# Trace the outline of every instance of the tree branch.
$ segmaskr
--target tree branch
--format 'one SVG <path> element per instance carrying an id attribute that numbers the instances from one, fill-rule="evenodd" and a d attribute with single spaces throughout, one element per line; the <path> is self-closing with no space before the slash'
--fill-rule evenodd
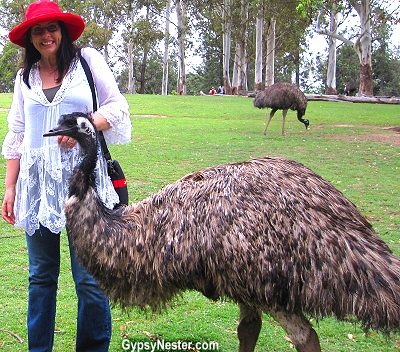
<path id="1" fill-rule="evenodd" d="M 339 34 L 331 32 L 329 30 L 322 28 L 321 27 L 321 17 L 323 16 L 324 12 L 325 11 L 320 11 L 320 13 L 318 14 L 316 26 L 316 31 L 317 33 L 322 35 L 326 35 L 339 40 L 350 46 L 354 47 L 355 43 L 352 41 Z"/>
<path id="2" fill-rule="evenodd" d="M 23 339 L 16 334 L 11 331 L 0 328 L 0 331 L 4 332 L 9 334 L 15 338 L 22 344 L 24 341 Z"/>

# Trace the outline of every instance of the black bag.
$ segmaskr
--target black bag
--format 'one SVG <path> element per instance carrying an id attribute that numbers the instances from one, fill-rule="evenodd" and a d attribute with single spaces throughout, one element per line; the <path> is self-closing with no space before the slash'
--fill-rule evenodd
<path id="1" fill-rule="evenodd" d="M 104 156 L 107 162 L 107 166 L 108 174 L 113 184 L 115 190 L 119 197 L 120 203 L 114 206 L 116 208 L 122 205 L 128 205 L 129 200 L 127 184 L 125 176 L 119 163 L 117 160 L 111 158 L 111 155 L 106 144 L 103 133 L 99 130 L 99 139 Z M 86 61 L 81 55 L 79 50 L 78 54 L 83 68 L 87 77 L 92 94 L 93 104 L 93 112 L 97 111 L 97 101 L 93 78 L 89 66 Z"/>
<path id="2" fill-rule="evenodd" d="M 118 161 L 114 159 L 115 160 L 108 160 L 107 162 L 108 174 L 113 184 L 115 190 L 119 197 L 120 203 L 116 207 L 123 205 L 128 205 L 128 197 L 127 182 L 122 169 Z"/>

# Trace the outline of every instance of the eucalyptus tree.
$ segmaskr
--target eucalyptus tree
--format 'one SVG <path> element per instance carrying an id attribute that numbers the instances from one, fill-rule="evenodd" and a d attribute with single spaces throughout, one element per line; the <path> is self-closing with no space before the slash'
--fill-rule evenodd
<path id="1" fill-rule="evenodd" d="M 326 94 L 331 95 L 337 95 L 336 82 L 336 38 L 333 36 L 329 36 L 329 46 L 328 63 L 327 74 L 326 87 Z M 330 11 L 330 32 L 337 34 L 338 25 L 338 21 L 337 4 L 334 3 Z"/>
<path id="2" fill-rule="evenodd" d="M 20 60 L 22 52 L 22 49 L 16 45 L 10 42 L 6 34 L 0 38 L 0 48 L 2 47 L 2 52 L 0 55 L 0 92 L 7 92 L 12 90 L 14 80 Z M 6 33 L 23 20 L 25 19 L 25 11 L 30 2 L 21 0 L 0 0 L 0 27 L 4 29 Z"/>
<path id="3" fill-rule="evenodd" d="M 372 32 L 374 19 L 373 16 L 374 9 L 378 8 L 385 9 L 386 14 L 392 13 L 399 8 L 399 5 L 387 0 L 337 0 L 336 3 L 343 7 L 350 6 L 358 16 L 359 20 L 359 24 L 356 35 L 354 39 L 345 37 L 346 36 L 331 31 L 326 28 L 322 28 L 321 23 L 317 20 L 316 30 L 318 33 L 335 38 L 352 47 L 356 52 L 358 56 L 359 66 L 359 90 L 360 94 L 369 95 L 373 95 L 373 80 L 372 57 Z M 322 2 L 319 0 L 301 0 L 306 7 L 311 3 L 319 5 Z"/>
<path id="4" fill-rule="evenodd" d="M 62 9 L 78 14 L 84 18 L 86 25 L 85 30 L 77 42 L 81 45 L 85 45 L 94 47 L 102 51 L 107 62 L 112 66 L 115 51 L 114 40 L 123 22 L 126 5 L 125 1 L 115 0 L 58 0 L 59 4 Z"/>
<path id="5" fill-rule="evenodd" d="M 233 0 L 223 0 L 222 15 L 222 19 L 223 51 L 223 79 L 224 91 L 227 95 L 232 93 L 230 74 L 231 45 L 232 39 L 232 16 Z"/>
<path id="6" fill-rule="evenodd" d="M 179 95 L 187 95 L 186 72 L 186 68 L 185 59 L 186 49 L 185 44 L 188 28 L 187 21 L 188 23 L 187 11 L 187 7 L 186 0 L 175 0 L 175 6 L 177 17 L 177 27 L 178 35 L 177 33 L 178 49 L 178 72 L 177 87 L 177 91 Z"/>
<path id="7" fill-rule="evenodd" d="M 165 19 L 164 42 L 164 47 L 163 66 L 162 89 L 162 95 L 167 95 L 168 93 L 168 82 L 169 62 L 168 57 L 169 53 L 170 37 L 170 12 L 171 0 L 166 0 L 165 13 Z"/>
<path id="8" fill-rule="evenodd" d="M 372 30 L 373 36 L 373 76 L 375 85 L 374 88 L 374 94 L 382 96 L 388 95 L 386 96 L 400 95 L 398 88 L 400 84 L 398 77 L 399 58 L 396 55 L 395 48 L 392 48 L 391 43 L 391 38 L 394 30 L 390 24 L 392 15 L 379 8 L 375 8 L 373 12 L 373 26 Z"/>
<path id="9" fill-rule="evenodd" d="M 297 85 L 299 83 L 300 57 L 302 50 L 300 46 L 305 44 L 305 31 L 309 24 L 309 20 L 303 17 L 295 10 L 299 2 L 295 0 L 253 0 L 251 8 L 254 16 L 256 17 L 256 27 L 255 63 L 255 90 L 261 89 L 262 85 L 262 72 L 265 66 L 265 85 L 268 86 L 273 84 L 277 78 L 282 79 L 282 75 L 275 71 L 282 69 L 277 63 L 289 62 L 281 59 L 290 56 L 296 65 L 291 65 L 292 69 L 295 73 Z M 290 74 L 284 79 L 287 81 L 293 81 Z"/>
<path id="10" fill-rule="evenodd" d="M 263 80 L 263 51 L 264 45 L 263 41 L 264 23 L 264 18 L 265 16 L 264 11 L 265 7 L 264 5 L 264 1 L 256 1 L 254 6 L 256 13 L 256 36 L 255 41 L 256 39 L 255 48 L 255 66 L 254 87 L 254 91 L 262 90 Z"/>
<path id="11" fill-rule="evenodd" d="M 280 59 L 280 64 L 278 65 L 275 59 L 275 79 L 279 74 L 279 70 L 283 71 L 292 72 L 289 81 L 294 83 L 299 86 L 301 85 L 301 74 L 302 58 L 307 49 L 306 32 L 311 23 L 310 19 L 306 17 L 302 17 L 296 10 L 299 0 L 291 0 L 286 2 L 282 0 L 276 6 L 278 11 L 276 17 L 276 21 L 275 56 Z M 277 82 L 282 79 L 276 79 Z M 286 67 L 281 64 L 285 63 Z"/>
<path id="12" fill-rule="evenodd" d="M 19 53 L 20 49 L 15 45 L 9 42 L 4 45 L 2 53 L 0 55 L 0 93 L 8 92 L 12 92 L 14 83 L 14 79 L 17 72 L 17 68 L 19 63 L 19 57 L 20 57 Z"/>
<path id="13" fill-rule="evenodd" d="M 272 15 L 269 19 L 267 25 L 267 44 L 266 46 L 267 50 L 266 55 L 265 86 L 269 86 L 275 83 L 275 59 L 276 37 L 276 16 Z"/>
<path id="14" fill-rule="evenodd" d="M 162 28 L 162 23 L 163 19 L 162 14 L 164 8 L 166 4 L 164 0 L 128 0 L 125 4 L 125 9 L 123 23 L 120 27 L 120 31 L 122 35 L 123 45 L 119 46 L 120 56 L 119 54 L 120 62 L 129 70 L 125 73 L 128 77 L 127 82 L 122 85 L 124 91 L 130 94 L 134 94 L 138 91 L 142 94 L 146 92 L 147 70 L 149 66 L 149 58 L 153 59 L 157 55 L 159 55 L 161 41 L 165 38 Z M 160 62 L 160 71 L 162 68 L 162 59 Z M 161 88 L 162 76 L 159 83 Z"/>
<path id="15" fill-rule="evenodd" d="M 213 85 L 223 85 L 225 94 L 231 94 L 231 58 L 232 30 L 233 24 L 232 20 L 233 0 L 209 0 L 205 2 L 201 0 L 195 0 L 191 2 L 194 7 L 192 11 L 195 21 L 193 28 L 202 44 L 196 51 L 203 59 L 202 65 L 198 69 L 196 73 L 203 76 L 201 80 L 196 80 L 196 86 L 200 86 L 204 89 L 208 89 Z M 191 81 L 195 81 L 192 74 Z"/>

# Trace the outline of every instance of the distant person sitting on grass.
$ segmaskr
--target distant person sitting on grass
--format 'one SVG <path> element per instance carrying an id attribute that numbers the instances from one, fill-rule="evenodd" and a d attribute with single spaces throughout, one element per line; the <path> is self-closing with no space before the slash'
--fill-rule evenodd
<path id="1" fill-rule="evenodd" d="M 215 95 L 216 93 L 216 91 L 214 87 L 213 86 L 209 92 L 210 95 Z"/>

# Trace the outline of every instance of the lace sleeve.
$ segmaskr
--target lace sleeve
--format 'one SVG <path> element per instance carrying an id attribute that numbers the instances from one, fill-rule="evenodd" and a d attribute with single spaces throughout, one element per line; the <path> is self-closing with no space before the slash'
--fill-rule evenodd
<path id="1" fill-rule="evenodd" d="M 23 109 L 23 100 L 21 88 L 21 71 L 19 71 L 16 76 L 14 87 L 14 91 L 12 103 L 10 110 L 7 117 L 8 126 L 9 130 L 3 142 L 2 149 L 2 155 L 7 159 L 18 159 L 21 157 L 20 148 L 24 139 L 25 125 Z"/>
<path id="2" fill-rule="evenodd" d="M 23 132 L 19 133 L 15 133 L 11 131 L 9 131 L 6 136 L 3 142 L 2 149 L 2 155 L 3 155 L 5 159 L 20 159 L 21 155 L 19 149 L 22 144 L 24 136 Z"/>
<path id="3" fill-rule="evenodd" d="M 98 112 L 104 116 L 110 124 L 111 128 L 103 132 L 107 143 L 116 144 L 122 144 L 129 143 L 131 139 L 131 132 L 132 128 L 129 113 L 129 107 L 125 98 L 120 92 L 118 86 L 111 70 L 101 54 L 92 48 L 82 48 L 82 54 L 88 63 L 92 73 L 96 88 L 99 104 Z"/>

